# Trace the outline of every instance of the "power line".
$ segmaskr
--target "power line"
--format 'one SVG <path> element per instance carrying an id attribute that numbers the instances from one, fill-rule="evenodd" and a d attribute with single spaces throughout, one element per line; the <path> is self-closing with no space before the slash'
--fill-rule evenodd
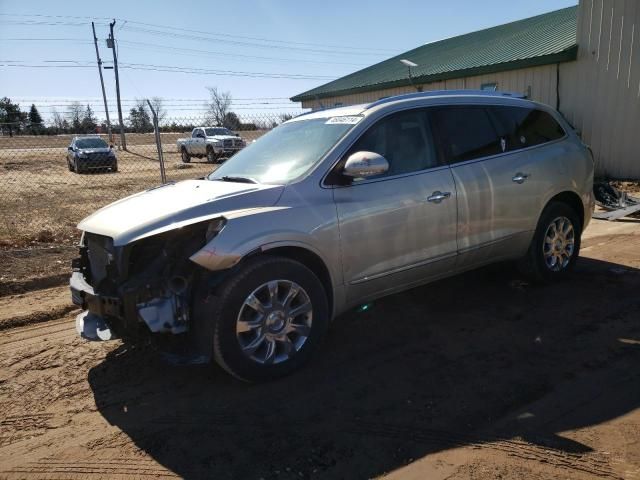
<path id="1" fill-rule="evenodd" d="M 192 34 L 171 32 L 137 27 L 124 26 L 123 30 L 152 35 L 159 36 L 164 38 L 168 37 L 192 40 L 206 42 L 223 43 L 238 46 L 243 46 L 255 48 L 263 48 L 283 50 L 293 50 L 297 51 L 335 55 L 374 56 L 378 56 L 382 54 L 376 52 L 344 51 L 322 49 L 316 48 L 311 48 L 283 45 L 271 45 L 263 43 L 215 38 Z"/>
<path id="2" fill-rule="evenodd" d="M 187 32 L 194 34 L 206 35 L 213 40 L 217 37 L 223 37 L 289 45 L 296 45 L 327 48 L 371 52 L 368 54 L 387 54 L 396 53 L 394 50 L 381 48 L 360 47 L 356 47 L 345 45 L 327 44 L 273 39 L 262 37 L 258 37 L 225 33 L 212 32 L 182 28 L 169 25 L 156 24 L 136 21 L 123 18 L 115 19 L 131 25 L 139 25 L 143 27 L 149 27 L 182 32 Z M 110 20 L 106 17 L 72 16 L 35 14 L 0 14 L 0 16 L 32 17 L 39 18 L 72 19 Z M 75 22 L 69 22 L 57 21 L 51 23 L 69 26 L 83 25 L 81 23 Z M 138 29 L 141 31 L 148 31 L 149 29 L 138 27 L 131 27 L 124 25 L 120 29 Z"/>
<path id="3" fill-rule="evenodd" d="M 226 56 L 236 58 L 243 58 L 264 61 L 275 61 L 298 62 L 316 64 L 320 63 L 324 64 L 339 65 L 362 67 L 367 66 L 366 64 L 359 64 L 346 62 L 332 61 L 314 60 L 264 56 L 239 54 L 236 53 L 213 51 L 181 47 L 175 47 L 171 46 L 132 41 L 120 40 L 119 43 L 127 45 L 129 49 L 134 48 L 145 50 L 142 46 L 147 47 L 146 50 L 159 51 L 163 53 L 172 53 L 165 50 L 173 50 L 181 52 L 194 52 L 193 56 L 207 55 L 210 56 Z M 180 53 L 184 55 L 189 53 Z"/>
<path id="4" fill-rule="evenodd" d="M 43 99 L 34 99 L 31 97 L 14 97 L 23 102 L 32 102 L 30 101 L 39 102 L 78 102 L 82 103 L 85 102 L 98 101 L 99 97 L 91 98 L 65 99 L 50 97 Z M 164 100 L 174 102 L 180 102 L 184 101 L 189 102 L 208 101 L 211 99 L 185 98 L 161 97 Z M 241 97 L 235 98 L 234 96 L 233 100 L 285 100 L 289 97 Z M 122 98 L 122 102 L 130 101 L 132 102 L 140 100 L 136 98 Z"/>
<path id="5" fill-rule="evenodd" d="M 333 80 L 335 77 L 315 75 L 279 73 L 259 72 L 251 72 L 227 70 L 219 70 L 190 67 L 185 67 L 164 65 L 129 63 L 121 63 L 120 68 L 133 70 L 146 71 L 153 71 L 173 73 L 184 73 L 206 75 L 258 78 L 275 78 L 299 80 Z M 59 63 L 55 65 L 47 64 L 44 65 L 13 62 L 8 62 L 0 63 L 0 67 L 29 68 L 92 68 L 92 65 L 82 65 L 74 61 L 68 61 L 75 63 L 67 64 Z"/>

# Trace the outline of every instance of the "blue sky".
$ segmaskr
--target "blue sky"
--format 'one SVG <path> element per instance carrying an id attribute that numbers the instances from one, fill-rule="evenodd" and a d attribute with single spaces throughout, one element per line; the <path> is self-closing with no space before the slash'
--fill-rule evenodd
<path id="1" fill-rule="evenodd" d="M 72 0 L 61 2 L 34 0 L 20 2 L 0 0 L 0 72 L 0 95 L 19 100 L 24 109 L 34 100 L 46 118 L 54 106 L 62 113 L 69 100 L 91 101 L 101 118 L 100 90 L 90 23 L 95 18 L 101 54 L 106 66 L 111 65 L 112 55 L 103 42 L 108 33 L 108 19 L 116 18 L 116 37 L 119 43 L 120 82 L 125 112 L 136 98 L 163 96 L 171 117 L 188 117 L 197 115 L 207 94 L 206 86 L 215 86 L 231 93 L 235 100 L 234 109 L 241 114 L 282 112 L 296 106 L 286 102 L 288 97 L 425 43 L 577 4 L 576 0 L 449 0 L 445 2 L 395 0 L 343 1 L 325 0 L 321 2 L 264 0 L 212 2 L 124 1 L 93 2 Z M 110 104 L 115 102 L 113 70 L 104 70 L 105 81 Z M 189 68 L 186 73 L 159 71 Z M 222 70 L 233 74 L 221 75 Z"/>

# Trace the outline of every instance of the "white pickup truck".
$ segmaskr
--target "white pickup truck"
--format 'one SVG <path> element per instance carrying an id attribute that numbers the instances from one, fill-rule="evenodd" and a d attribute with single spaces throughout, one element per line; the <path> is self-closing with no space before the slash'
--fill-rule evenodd
<path id="1" fill-rule="evenodd" d="M 246 146 L 246 142 L 237 134 L 224 127 L 195 127 L 192 132 L 191 137 L 185 138 L 181 138 L 177 140 L 177 149 L 184 163 L 189 163 L 192 157 L 196 157 L 201 158 L 206 157 L 208 162 L 214 163 L 224 158 L 228 158 Z"/>

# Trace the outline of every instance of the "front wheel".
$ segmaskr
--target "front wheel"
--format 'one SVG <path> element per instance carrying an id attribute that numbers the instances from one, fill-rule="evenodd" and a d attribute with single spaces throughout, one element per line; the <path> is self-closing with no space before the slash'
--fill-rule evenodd
<path id="1" fill-rule="evenodd" d="M 521 271 L 536 281 L 551 281 L 566 275 L 574 266 L 579 254 L 581 237 L 581 222 L 575 210 L 565 203 L 557 202 L 552 202 L 543 210 L 527 254 L 521 261 L 519 265 Z"/>
<path id="2" fill-rule="evenodd" d="M 216 362 L 224 369 L 239 379 L 252 382 L 269 380 L 289 374 L 308 360 L 321 341 L 328 326 L 329 316 L 327 297 L 322 284 L 313 272 L 299 262 L 287 258 L 264 256 L 249 260 L 232 276 L 225 281 L 207 303 L 212 306 L 208 314 L 199 318 L 197 322 L 212 322 L 213 352 Z"/>
<path id="3" fill-rule="evenodd" d="M 181 158 L 183 163 L 190 163 L 191 158 L 186 149 L 187 148 L 182 148 L 181 151 Z"/>
<path id="4" fill-rule="evenodd" d="M 208 146 L 206 151 L 207 157 L 207 162 L 209 163 L 213 163 L 217 160 L 217 156 L 216 156 L 214 151 L 213 148 L 209 147 Z"/>

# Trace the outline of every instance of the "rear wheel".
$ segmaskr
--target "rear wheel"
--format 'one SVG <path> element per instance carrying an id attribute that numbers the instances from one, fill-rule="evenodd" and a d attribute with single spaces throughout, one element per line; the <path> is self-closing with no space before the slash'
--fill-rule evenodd
<path id="1" fill-rule="evenodd" d="M 564 276 L 573 268 L 579 254 L 581 235 L 581 221 L 574 209 L 562 202 L 551 202 L 544 210 L 540 218 L 530 246 L 526 256 L 519 262 L 521 271 L 536 281 L 550 281 Z"/>
<path id="2" fill-rule="evenodd" d="M 327 297 L 322 284 L 313 272 L 297 261 L 286 258 L 265 256 L 251 259 L 217 289 L 213 298 L 206 302 L 211 308 L 195 322 L 200 323 L 201 331 L 212 331 L 213 356 L 220 366 L 239 379 L 252 382 L 273 379 L 289 374 L 307 361 L 318 346 L 327 329 L 329 318 Z M 212 329 L 202 328 L 202 322 L 212 324 Z"/>
<path id="3" fill-rule="evenodd" d="M 114 162 L 113 166 L 111 168 L 111 172 L 116 173 L 118 170 L 118 166 L 117 162 Z"/>
<path id="4" fill-rule="evenodd" d="M 183 147 L 181 150 L 181 158 L 183 163 L 190 163 L 191 158 L 186 149 L 186 148 Z"/>

